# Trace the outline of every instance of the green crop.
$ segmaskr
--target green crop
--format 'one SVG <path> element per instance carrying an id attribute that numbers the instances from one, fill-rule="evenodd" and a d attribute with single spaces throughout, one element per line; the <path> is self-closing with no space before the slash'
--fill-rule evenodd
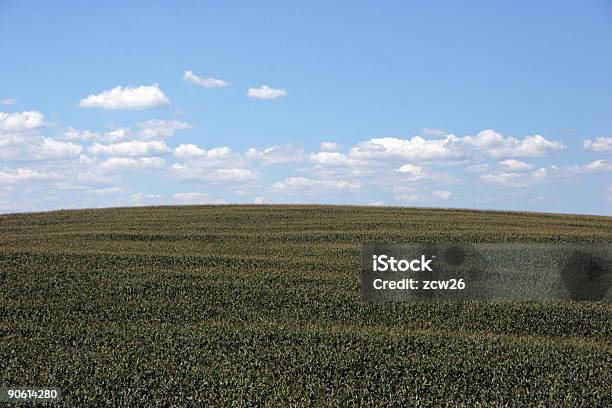
<path id="1" fill-rule="evenodd" d="M 538 406 L 612 406 L 612 304 L 603 302 L 412 301 L 403 303 L 363 301 L 360 294 L 360 249 L 362 243 L 455 242 L 539 242 L 612 243 L 612 217 L 455 210 L 314 206 L 194 206 L 66 211 L 0 216 L 0 386 L 56 386 L 62 391 L 57 406 L 330 406 L 372 405 L 387 406 Z"/>

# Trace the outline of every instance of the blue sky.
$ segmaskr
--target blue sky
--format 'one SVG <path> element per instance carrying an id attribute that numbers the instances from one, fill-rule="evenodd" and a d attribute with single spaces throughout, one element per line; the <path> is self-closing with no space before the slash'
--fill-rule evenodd
<path id="1" fill-rule="evenodd" d="M 64 208 L 203 203 L 317 203 L 482 208 L 612 215 L 612 1 L 469 2 L 304 2 L 57 2 L 0 0 L 0 213 Z"/>

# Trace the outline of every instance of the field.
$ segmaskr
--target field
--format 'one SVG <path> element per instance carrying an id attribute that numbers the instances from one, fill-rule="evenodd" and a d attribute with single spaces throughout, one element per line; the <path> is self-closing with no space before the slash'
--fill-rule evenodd
<path id="1" fill-rule="evenodd" d="M 417 301 L 405 303 L 367 302 L 360 299 L 360 249 L 362 242 L 612 242 L 612 217 L 396 208 L 304 206 L 196 206 L 66 211 L 0 216 L 0 386 L 57 386 L 63 394 L 59 406 L 148 405 L 175 406 L 320 406 L 374 405 L 612 406 L 612 304 L 603 302 L 437 302 Z"/>

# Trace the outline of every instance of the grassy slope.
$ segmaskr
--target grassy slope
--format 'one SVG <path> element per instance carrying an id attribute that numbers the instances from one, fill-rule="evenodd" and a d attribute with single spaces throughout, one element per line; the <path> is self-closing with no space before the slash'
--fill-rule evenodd
<path id="1" fill-rule="evenodd" d="M 459 241 L 482 242 L 612 242 L 612 218 L 452 210 L 295 206 L 218 206 L 214 207 L 168 207 L 95 210 L 0 216 L 0 318 L 0 385 L 54 385 L 62 388 L 66 407 L 110 401 L 145 405 L 163 401 L 183 405 L 190 399 L 221 405 L 244 402 L 318 404 L 333 402 L 492 404 L 522 405 L 539 401 L 565 406 L 612 404 L 612 305 L 604 303 L 459 302 L 365 303 L 359 296 L 359 254 L 361 242 Z"/>

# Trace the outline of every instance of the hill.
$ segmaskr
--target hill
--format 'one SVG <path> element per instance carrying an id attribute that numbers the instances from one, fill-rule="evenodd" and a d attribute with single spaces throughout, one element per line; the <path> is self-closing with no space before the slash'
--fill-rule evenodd
<path id="1" fill-rule="evenodd" d="M 612 404 L 612 304 L 601 302 L 512 302 L 502 301 L 374 303 L 361 300 L 359 274 L 361 242 L 612 242 L 612 217 L 427 209 L 325 206 L 189 206 L 82 210 L 0 215 L 0 268 L 2 283 L 0 298 L 0 385 L 58 386 L 63 394 L 59 406 L 78 406 L 111 403 L 137 406 L 202 404 L 213 405 L 329 405 L 372 404 L 385 405 L 538 405 L 601 406 Z"/>

